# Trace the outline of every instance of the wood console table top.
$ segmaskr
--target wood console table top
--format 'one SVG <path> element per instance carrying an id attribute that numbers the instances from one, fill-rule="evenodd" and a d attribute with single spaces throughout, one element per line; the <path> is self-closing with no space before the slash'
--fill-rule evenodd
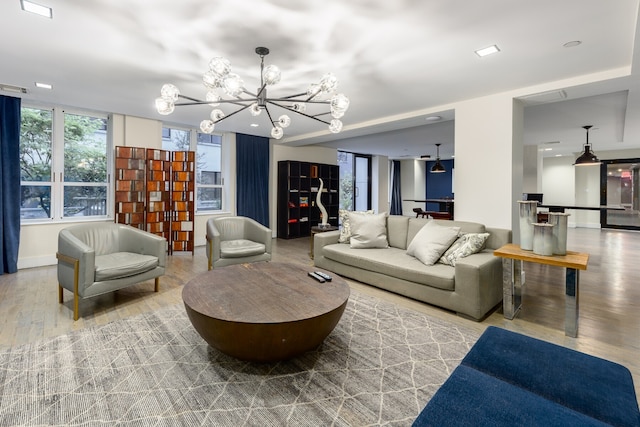
<path id="1" fill-rule="evenodd" d="M 566 255 L 556 255 L 550 256 L 538 255 L 530 251 L 522 250 L 519 245 L 509 243 L 494 251 L 495 256 L 543 264 L 582 270 L 586 270 L 589 257 L 589 253 L 583 253 L 571 251 L 567 251 Z"/>

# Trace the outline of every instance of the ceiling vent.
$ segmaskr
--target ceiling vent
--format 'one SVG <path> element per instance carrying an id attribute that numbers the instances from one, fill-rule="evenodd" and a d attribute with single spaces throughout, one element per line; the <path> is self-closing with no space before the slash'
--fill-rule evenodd
<path id="1" fill-rule="evenodd" d="M 27 94 L 28 92 L 26 88 L 21 87 L 12 85 L 4 84 L 0 84 L 0 90 L 2 91 L 16 93 Z"/>
<path id="2" fill-rule="evenodd" d="M 563 100 L 567 98 L 567 93 L 563 90 L 555 90 L 524 96 L 518 99 L 523 101 L 526 105 L 535 105 L 559 101 Z"/>

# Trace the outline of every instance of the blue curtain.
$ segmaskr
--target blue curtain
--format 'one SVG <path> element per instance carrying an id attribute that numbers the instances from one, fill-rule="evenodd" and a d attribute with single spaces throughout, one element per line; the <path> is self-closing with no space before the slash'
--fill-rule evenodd
<path id="1" fill-rule="evenodd" d="M 390 215 L 402 215 L 401 185 L 401 178 L 400 174 L 401 166 L 401 162 L 398 160 L 392 160 L 392 179 Z"/>
<path id="2" fill-rule="evenodd" d="M 240 134 L 236 134 L 236 155 L 237 189 L 236 195 L 237 215 L 252 218 L 265 226 L 269 227 L 269 138 Z"/>
<path id="3" fill-rule="evenodd" d="M 17 269 L 18 253 L 20 233 L 20 204 L 21 198 L 20 193 L 21 189 L 20 180 L 20 149 L 19 145 L 21 125 L 21 99 L 0 95 L 0 236 L 2 243 L 0 247 L 0 261 L 1 265 L 0 274 L 9 273 L 15 273 Z"/>

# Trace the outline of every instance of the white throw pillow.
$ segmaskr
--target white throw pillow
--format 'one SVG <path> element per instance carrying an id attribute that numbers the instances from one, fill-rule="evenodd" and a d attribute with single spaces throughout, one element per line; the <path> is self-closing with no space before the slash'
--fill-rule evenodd
<path id="1" fill-rule="evenodd" d="M 478 252 L 483 249 L 484 245 L 490 234 L 491 233 L 468 233 L 460 235 L 457 239 L 443 254 L 439 261 L 441 263 L 447 265 L 455 266 L 458 259 L 465 257 Z"/>
<path id="2" fill-rule="evenodd" d="M 339 214 L 340 222 L 341 226 L 339 239 L 339 243 L 350 243 L 351 229 L 350 221 L 348 216 L 350 212 L 356 212 L 369 214 L 373 214 L 374 212 L 373 210 L 361 211 L 354 211 L 344 210 L 340 209 Z"/>
<path id="3" fill-rule="evenodd" d="M 348 214 L 351 228 L 350 247 L 355 249 L 374 248 L 388 248 L 386 222 L 387 213 L 376 214 L 369 214 L 358 212 L 351 212 Z"/>
<path id="4" fill-rule="evenodd" d="M 451 245 L 457 239 L 460 229 L 459 227 L 446 227 L 438 225 L 434 221 L 430 221 L 422 227 L 410 243 L 406 254 L 413 256 L 426 265 L 432 265 L 436 263 L 442 255 Z"/>

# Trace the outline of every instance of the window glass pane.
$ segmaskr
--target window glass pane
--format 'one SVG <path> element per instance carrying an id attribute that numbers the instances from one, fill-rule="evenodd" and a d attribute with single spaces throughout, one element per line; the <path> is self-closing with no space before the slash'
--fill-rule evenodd
<path id="1" fill-rule="evenodd" d="M 190 131 L 186 130 L 170 128 L 163 128 L 162 147 L 164 150 L 173 151 L 186 151 L 190 150 Z"/>
<path id="2" fill-rule="evenodd" d="M 202 141 L 200 137 L 201 134 L 198 134 L 197 155 L 197 163 L 196 167 L 197 175 L 197 183 L 203 185 L 221 185 L 221 137 L 217 136 L 217 138 L 206 141 Z M 209 137 L 216 136 L 216 135 L 203 135 Z"/>
<path id="3" fill-rule="evenodd" d="M 51 187 L 47 185 L 48 186 L 21 185 L 21 206 L 20 211 L 21 219 L 40 219 L 51 218 Z"/>
<path id="4" fill-rule="evenodd" d="M 38 182 L 50 182 L 51 178 L 52 152 L 52 111 L 28 108 L 21 108 L 21 116 L 20 157 L 21 177 L 21 181 Z"/>
<path id="5" fill-rule="evenodd" d="M 64 217 L 107 215 L 106 201 L 107 186 L 64 186 Z"/>
<path id="6" fill-rule="evenodd" d="M 222 210 L 222 188 L 218 187 L 199 187 L 197 193 L 197 205 L 196 207 L 198 211 L 211 210 Z"/>
<path id="7" fill-rule="evenodd" d="M 65 114 L 65 126 L 64 133 L 65 137 L 64 150 L 65 155 L 64 166 L 64 182 L 107 182 L 107 152 L 106 119 L 70 114 Z"/>

